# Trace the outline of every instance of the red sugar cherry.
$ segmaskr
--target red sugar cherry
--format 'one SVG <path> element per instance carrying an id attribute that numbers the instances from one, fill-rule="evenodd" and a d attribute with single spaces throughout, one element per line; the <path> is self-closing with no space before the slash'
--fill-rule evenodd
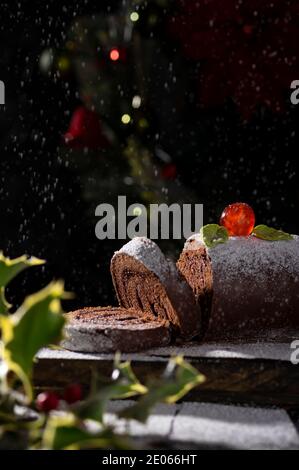
<path id="1" fill-rule="evenodd" d="M 230 205 L 226 207 L 222 213 L 220 220 L 220 225 L 224 226 L 227 229 L 230 236 L 247 236 L 251 234 L 255 225 L 255 215 L 253 209 L 249 205 L 245 203 L 239 202 Z"/>
<path id="2" fill-rule="evenodd" d="M 59 402 L 59 398 L 55 393 L 51 392 L 43 392 L 38 395 L 36 399 L 36 406 L 39 411 L 48 412 L 57 409 Z"/>
<path id="3" fill-rule="evenodd" d="M 82 389 L 81 385 L 77 384 L 71 384 L 65 388 L 63 397 L 65 401 L 69 404 L 75 403 L 76 402 L 82 400 Z"/>

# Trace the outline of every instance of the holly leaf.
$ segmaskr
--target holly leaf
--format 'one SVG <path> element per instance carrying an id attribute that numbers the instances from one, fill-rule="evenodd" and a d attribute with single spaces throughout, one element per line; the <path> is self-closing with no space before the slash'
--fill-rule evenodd
<path id="1" fill-rule="evenodd" d="M 129 361 L 121 362 L 119 354 L 115 354 L 114 365 L 112 375 L 112 379 L 115 385 L 117 384 L 119 388 L 117 392 L 113 398 L 117 399 L 129 398 L 135 395 L 140 394 L 145 394 L 148 388 L 141 384 L 134 372 Z"/>
<path id="2" fill-rule="evenodd" d="M 0 314 L 5 314 L 11 306 L 5 299 L 5 288 L 10 281 L 18 274 L 28 267 L 37 266 L 42 264 L 46 261 L 33 257 L 27 257 L 26 255 L 13 259 L 4 256 L 2 252 L 0 252 Z"/>
<path id="3" fill-rule="evenodd" d="M 228 232 L 226 228 L 217 224 L 210 224 L 203 226 L 200 230 L 200 235 L 202 240 L 207 247 L 212 248 L 221 243 L 226 243 L 229 237 L 229 236 Z"/>
<path id="4" fill-rule="evenodd" d="M 0 328 L 2 332 L 2 359 L 5 364 L 7 371 L 13 371 L 19 378 L 22 381 L 29 399 L 32 399 L 31 376 L 34 358 L 39 349 L 51 343 L 59 341 L 61 338 L 63 326 L 65 322 L 64 318 L 62 314 L 61 299 L 66 298 L 62 282 L 53 282 L 39 292 L 27 297 L 24 302 L 14 314 L 9 316 L 0 315 Z"/>
<path id="5" fill-rule="evenodd" d="M 114 434 L 113 430 L 109 428 L 105 428 L 100 431 L 91 431 L 84 423 L 78 420 L 73 414 L 69 413 L 62 416 L 53 415 L 49 417 L 43 436 L 42 449 L 61 450 L 99 449 L 108 449 L 128 450 L 129 448 L 128 442 L 125 439 Z"/>
<path id="6" fill-rule="evenodd" d="M 112 383 L 105 386 L 101 386 L 100 390 L 94 393 L 85 401 L 78 403 L 72 408 L 81 419 L 91 419 L 96 421 L 103 422 L 104 414 L 108 402 L 113 399 L 122 399 L 144 394 L 147 392 L 147 388 L 140 383 L 133 371 L 129 362 L 128 361 L 121 363 L 120 360 L 119 355 L 116 355 L 112 377 Z"/>
<path id="7" fill-rule="evenodd" d="M 168 364 L 165 372 L 162 378 L 153 382 L 149 388 L 147 393 L 135 404 L 123 410 L 119 413 L 119 417 L 127 419 L 134 419 L 144 423 L 147 419 L 153 407 L 160 402 L 170 403 L 174 403 L 184 396 L 193 388 L 201 384 L 205 381 L 205 377 L 196 369 L 187 362 L 180 356 L 171 359 Z"/>
<path id="8" fill-rule="evenodd" d="M 167 367 L 163 376 L 163 379 L 166 381 L 174 382 L 172 393 L 166 397 L 165 401 L 168 403 L 174 403 L 180 399 L 188 393 L 192 389 L 197 386 L 201 384 L 206 380 L 204 375 L 202 374 L 181 356 L 178 356 L 171 359 L 168 363 Z"/>
<path id="9" fill-rule="evenodd" d="M 292 240 L 293 236 L 292 235 L 281 230 L 278 230 L 261 224 L 261 225 L 256 226 L 253 230 L 252 235 L 253 235 L 258 238 L 265 240 L 271 241 Z"/>
<path id="10" fill-rule="evenodd" d="M 12 306 L 9 302 L 8 303 L 5 297 L 5 289 L 4 287 L 0 287 L 0 314 L 7 314 L 9 310 Z"/>

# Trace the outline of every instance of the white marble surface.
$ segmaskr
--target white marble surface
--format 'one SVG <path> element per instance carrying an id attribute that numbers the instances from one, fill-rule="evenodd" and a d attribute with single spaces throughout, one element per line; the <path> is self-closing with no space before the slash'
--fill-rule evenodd
<path id="1" fill-rule="evenodd" d="M 131 400 L 119 401 L 111 401 L 108 408 L 108 413 L 105 414 L 105 420 L 107 424 L 115 426 L 118 432 L 126 432 L 133 436 L 137 436 L 139 437 L 152 435 L 165 438 L 169 437 L 171 433 L 174 418 L 180 407 L 175 405 L 160 404 L 156 406 L 145 424 L 134 421 L 126 421 L 122 419 L 117 419 L 115 413 L 135 403 Z"/>
<path id="2" fill-rule="evenodd" d="M 299 449 L 299 436 L 294 425 L 285 411 L 277 409 L 268 409 L 214 404 L 184 403 L 175 418 L 171 435 L 171 439 L 176 439 L 188 441 L 194 441 L 209 445 L 216 445 L 239 449 Z"/>
<path id="3" fill-rule="evenodd" d="M 124 420 L 116 420 L 115 414 L 123 408 L 134 402 L 130 401 L 115 401 L 110 404 L 109 411 L 106 415 L 106 420 L 109 424 L 115 425 L 119 433 L 128 432 L 133 437 L 150 436 L 181 442 L 180 448 L 187 449 L 189 444 L 195 444 L 203 448 L 266 449 L 299 449 L 299 436 L 294 425 L 285 411 L 278 409 L 269 409 L 238 406 L 231 406 L 208 403 L 204 404 L 191 402 L 174 405 L 158 405 L 145 425 L 132 421 L 126 426 Z"/>

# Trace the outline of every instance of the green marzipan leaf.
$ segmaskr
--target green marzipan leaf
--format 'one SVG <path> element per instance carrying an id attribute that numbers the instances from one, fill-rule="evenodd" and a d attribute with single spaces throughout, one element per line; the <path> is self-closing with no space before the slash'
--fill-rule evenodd
<path id="1" fill-rule="evenodd" d="M 229 236 L 228 232 L 226 228 L 217 224 L 210 224 L 203 226 L 200 231 L 200 235 L 203 241 L 207 247 L 212 248 L 221 243 L 225 243 L 228 240 Z"/>
<path id="2" fill-rule="evenodd" d="M 65 321 L 62 313 L 62 309 L 60 299 L 65 298 L 65 295 L 62 282 L 53 282 L 39 292 L 27 297 L 24 302 L 14 314 L 9 316 L 0 315 L 0 327 L 2 334 L 3 349 L 2 353 L 2 357 L 6 364 L 8 370 L 12 371 L 22 380 L 27 394 L 30 399 L 32 398 L 32 391 L 30 381 L 34 358 L 39 349 L 49 344 L 60 340 Z"/>
<path id="3" fill-rule="evenodd" d="M 0 252 L 0 313 L 5 314 L 11 306 L 5 299 L 5 288 L 10 281 L 17 275 L 26 268 L 39 265 L 44 264 L 44 260 L 39 259 L 34 257 L 27 257 L 26 255 L 13 259 L 4 256 L 2 252 Z"/>
<path id="4" fill-rule="evenodd" d="M 265 225 L 259 225 L 254 228 L 254 229 L 252 233 L 255 237 L 265 240 L 272 241 L 291 240 L 294 238 L 291 234 L 269 227 Z"/>
<path id="5" fill-rule="evenodd" d="M 199 385 L 205 381 L 205 377 L 196 369 L 188 363 L 180 356 L 179 356 L 170 360 L 166 369 L 166 372 L 162 378 L 152 383 L 148 388 L 148 392 L 141 397 L 137 403 L 121 411 L 118 415 L 122 418 L 129 419 L 134 419 L 142 422 L 146 421 L 153 407 L 159 402 L 174 403 L 184 396 L 193 388 Z"/>

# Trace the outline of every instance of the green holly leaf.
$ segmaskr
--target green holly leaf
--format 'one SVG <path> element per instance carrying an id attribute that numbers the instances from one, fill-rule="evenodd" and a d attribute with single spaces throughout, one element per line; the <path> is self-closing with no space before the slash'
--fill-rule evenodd
<path id="1" fill-rule="evenodd" d="M 2 334 L 2 358 L 7 371 L 13 371 L 19 378 L 22 381 L 29 399 L 32 399 L 31 376 L 34 358 L 39 349 L 49 344 L 61 340 L 62 330 L 65 321 L 62 314 L 61 299 L 66 298 L 62 282 L 53 282 L 39 292 L 27 297 L 24 302 L 14 314 L 9 316 L 0 315 L 0 327 Z"/>
<path id="2" fill-rule="evenodd" d="M 128 361 L 121 363 L 120 360 L 119 355 L 116 355 L 112 377 L 112 382 L 108 385 L 101 384 L 98 391 L 94 392 L 86 401 L 76 404 L 73 408 L 77 415 L 82 419 L 91 419 L 96 421 L 103 422 L 104 414 L 108 402 L 113 399 L 120 399 L 129 398 L 137 395 L 141 395 L 147 393 L 147 388 L 140 383 L 133 371 L 129 362 Z M 98 384 L 95 384 L 95 388 L 98 388 Z"/>
<path id="3" fill-rule="evenodd" d="M 181 356 L 178 356 L 173 358 L 169 361 L 163 377 L 163 380 L 173 382 L 173 389 L 171 394 L 166 397 L 165 401 L 168 403 L 174 403 L 179 400 L 187 394 L 190 390 L 199 385 L 205 382 L 205 376 L 202 374 Z"/>
<path id="4" fill-rule="evenodd" d="M 9 302 L 8 303 L 5 297 L 5 289 L 4 287 L 0 287 L 0 314 L 7 314 L 9 310 L 12 306 Z"/>
<path id="5" fill-rule="evenodd" d="M 135 404 L 121 411 L 119 415 L 121 418 L 138 420 L 145 423 L 153 407 L 160 402 L 170 403 L 174 403 L 184 396 L 193 388 L 201 384 L 205 381 L 205 377 L 196 369 L 187 362 L 180 356 L 171 359 L 162 378 L 152 383 L 148 389 L 148 392 Z"/>
<path id="6" fill-rule="evenodd" d="M 0 314 L 5 314 L 11 306 L 5 299 L 5 288 L 10 281 L 18 274 L 25 269 L 29 267 L 36 266 L 43 264 L 46 261 L 33 257 L 27 257 L 26 255 L 13 259 L 4 256 L 2 252 L 0 252 Z"/>
<path id="7" fill-rule="evenodd" d="M 225 243 L 229 239 L 229 235 L 227 229 L 224 227 L 217 224 L 210 224 L 203 226 L 200 231 L 200 235 L 202 240 L 207 247 L 212 248 L 221 243 Z"/>
<path id="8" fill-rule="evenodd" d="M 258 238 L 265 240 L 272 241 L 291 240 L 294 238 L 291 234 L 269 227 L 265 225 L 257 225 L 253 230 L 252 235 L 253 235 Z"/>
<path id="9" fill-rule="evenodd" d="M 85 423 L 77 419 L 77 417 L 71 413 L 68 413 L 60 416 L 54 415 L 49 417 L 43 436 L 42 445 L 42 449 L 61 450 L 99 449 L 110 449 L 127 450 L 130 448 L 126 439 L 116 435 L 111 428 L 105 428 L 100 431 L 92 431 L 87 427 Z"/>

